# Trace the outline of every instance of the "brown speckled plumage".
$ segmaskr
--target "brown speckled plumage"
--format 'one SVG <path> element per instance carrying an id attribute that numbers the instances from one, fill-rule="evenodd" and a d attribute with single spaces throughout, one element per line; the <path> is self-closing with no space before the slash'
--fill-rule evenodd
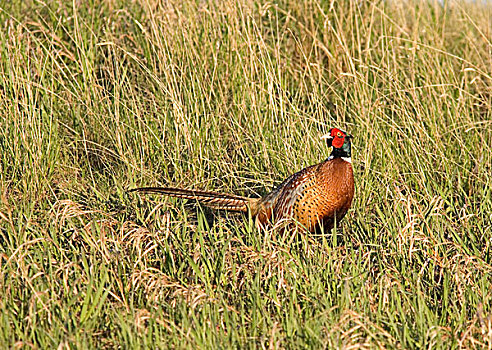
<path id="1" fill-rule="evenodd" d="M 312 232 L 321 226 L 325 230 L 329 230 L 344 217 L 351 205 L 354 194 L 354 185 L 353 172 L 350 160 L 350 136 L 338 129 L 331 129 L 329 134 L 324 136 L 328 140 L 328 144 L 334 148 L 331 156 L 323 162 L 306 168 L 292 175 L 274 190 L 262 198 L 250 198 L 208 191 L 192 190 L 172 188 L 147 187 L 130 190 L 148 193 L 157 193 L 182 198 L 195 199 L 212 208 L 244 212 L 250 211 L 252 216 L 256 217 L 257 223 L 261 225 L 282 220 L 297 224 Z"/>
<path id="2" fill-rule="evenodd" d="M 312 232 L 320 225 L 327 231 L 333 227 L 335 220 L 339 222 L 346 214 L 351 205 L 354 193 L 353 171 L 350 163 L 340 158 L 334 158 L 304 169 L 288 178 L 276 189 L 266 196 L 259 199 L 252 206 L 252 214 L 256 216 L 259 223 L 264 224 L 272 220 L 291 219 Z"/>

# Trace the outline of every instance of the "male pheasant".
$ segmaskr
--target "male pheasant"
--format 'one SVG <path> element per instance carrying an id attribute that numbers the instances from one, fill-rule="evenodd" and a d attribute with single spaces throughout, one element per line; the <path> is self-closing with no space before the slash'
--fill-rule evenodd
<path id="1" fill-rule="evenodd" d="M 351 136 L 340 129 L 334 128 L 321 138 L 326 139 L 329 147 L 333 147 L 331 155 L 324 161 L 318 164 L 310 166 L 290 176 L 272 192 L 261 198 L 251 198 L 208 191 L 194 190 L 188 190 L 179 188 L 147 187 L 131 189 L 130 192 L 156 193 L 181 198 L 197 200 L 211 208 L 231 211 L 246 212 L 250 211 L 252 216 L 256 217 L 257 224 L 261 225 L 282 220 L 286 220 L 299 224 L 311 232 L 315 232 L 318 228 L 322 227 L 326 230 L 331 230 L 335 222 L 339 222 L 346 214 L 351 205 L 354 194 L 354 185 L 353 172 L 351 164 Z"/>

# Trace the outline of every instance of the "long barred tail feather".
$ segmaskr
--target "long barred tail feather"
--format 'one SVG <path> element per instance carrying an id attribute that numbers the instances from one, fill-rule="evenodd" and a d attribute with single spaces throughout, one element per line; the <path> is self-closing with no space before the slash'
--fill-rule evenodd
<path id="1" fill-rule="evenodd" d="M 178 188 L 166 187 L 143 187 L 141 188 L 135 188 L 128 191 L 131 192 L 152 193 L 187 199 L 194 199 L 211 208 L 231 211 L 246 212 L 248 211 L 248 206 L 254 199 L 239 196 L 208 191 L 196 190 L 190 190 Z"/>

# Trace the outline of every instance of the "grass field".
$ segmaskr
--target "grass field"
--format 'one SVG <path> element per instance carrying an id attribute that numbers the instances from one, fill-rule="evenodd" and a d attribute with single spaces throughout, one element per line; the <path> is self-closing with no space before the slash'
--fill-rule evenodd
<path id="1" fill-rule="evenodd" d="M 282 0 L 275 2 L 249 0 L 201 1 L 114 0 L 0 1 L 0 343 L 2 348 L 345 348 L 390 348 L 413 349 L 492 348 L 492 2 L 350 1 Z M 127 194 L 125 190 L 137 186 L 166 185 L 213 190 L 250 196 L 264 195 L 294 171 L 326 159 L 330 151 L 318 137 L 335 125 L 353 133 L 353 161 L 357 192 L 350 212 L 334 231 L 321 235 L 256 229 L 251 218 L 211 211 L 193 204 L 163 197 Z"/>

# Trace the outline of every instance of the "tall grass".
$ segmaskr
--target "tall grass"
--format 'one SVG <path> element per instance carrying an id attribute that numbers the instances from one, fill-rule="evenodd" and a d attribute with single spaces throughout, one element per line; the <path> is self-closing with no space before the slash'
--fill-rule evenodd
<path id="1" fill-rule="evenodd" d="M 247 347 L 256 348 L 492 348 L 492 4 L 483 2 L 427 1 L 207 1 L 27 1 L 0 2 L 0 344 L 16 348 L 187 348 Z M 353 133 L 356 195 L 352 210 L 335 230 L 322 236 L 256 230 L 250 218 L 217 213 L 160 197 L 138 197 L 124 192 L 135 185 L 169 185 L 216 190 L 252 196 L 264 195 L 292 172 L 325 159 L 329 151 L 318 137 L 335 125 Z"/>

